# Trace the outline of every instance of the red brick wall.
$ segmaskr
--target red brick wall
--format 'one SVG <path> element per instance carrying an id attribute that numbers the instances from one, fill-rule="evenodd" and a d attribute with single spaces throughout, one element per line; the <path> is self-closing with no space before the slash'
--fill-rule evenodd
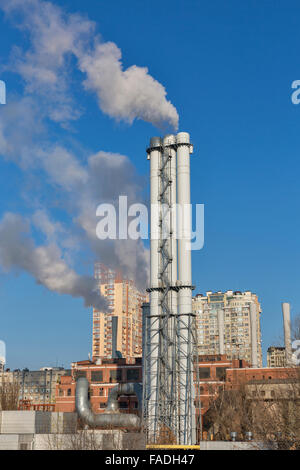
<path id="1" fill-rule="evenodd" d="M 131 369 L 138 370 L 138 378 L 137 382 L 142 382 L 142 365 L 135 362 L 132 364 L 128 364 L 125 360 L 120 360 L 118 364 L 109 363 L 111 364 L 94 365 L 96 364 L 82 365 L 78 362 L 73 369 L 72 376 L 65 376 L 61 377 L 61 381 L 56 388 L 56 404 L 55 411 L 61 411 L 70 412 L 75 411 L 75 394 L 76 384 L 75 377 L 77 372 L 85 372 L 90 385 L 90 401 L 92 408 L 95 413 L 100 413 L 105 411 L 105 408 L 101 408 L 100 404 L 106 404 L 108 398 L 109 390 L 115 386 L 118 382 L 110 379 L 110 371 L 115 370 L 113 371 L 119 370 L 121 375 L 121 381 L 124 382 L 133 381 L 131 380 L 127 380 L 127 370 Z M 121 408 L 120 411 L 127 412 L 137 412 L 137 400 L 135 396 L 129 397 L 120 397 L 118 401 L 127 403 L 127 408 Z M 91 382 L 91 375 L 92 371 L 102 371 L 103 379 L 101 382 Z M 102 396 L 100 393 L 100 388 L 101 390 Z"/>

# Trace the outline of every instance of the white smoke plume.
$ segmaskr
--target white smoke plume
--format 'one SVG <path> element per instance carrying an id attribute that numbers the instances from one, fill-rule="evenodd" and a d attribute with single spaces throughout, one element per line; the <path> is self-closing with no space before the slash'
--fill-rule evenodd
<path id="1" fill-rule="evenodd" d="M 74 57 L 78 68 L 85 76 L 83 87 L 96 93 L 101 110 L 113 118 L 131 123 L 136 119 L 142 119 L 157 126 L 170 126 L 176 129 L 178 125 L 178 115 L 174 106 L 167 100 L 165 88 L 149 74 L 147 69 L 134 65 L 124 70 L 121 60 L 121 51 L 114 43 L 102 41 L 95 33 L 95 24 L 79 15 L 68 15 L 58 6 L 48 1 L 36 0 L 0 0 L 0 7 L 16 25 L 29 34 L 30 46 L 26 51 L 15 48 L 9 68 L 23 78 L 25 86 L 25 97 L 10 102 L 0 110 L 0 154 L 4 158 L 13 161 L 34 178 L 35 170 L 44 172 L 46 176 L 45 182 L 57 191 L 57 197 L 63 201 L 63 208 L 73 220 L 70 237 L 58 224 L 54 228 L 40 211 L 35 212 L 32 221 L 35 227 L 44 231 L 47 239 L 47 245 L 36 246 L 32 237 L 28 235 L 28 222 L 13 213 L 5 215 L 0 226 L 0 263 L 7 269 L 23 270 L 32 274 L 37 281 L 49 289 L 76 297 L 83 297 L 86 305 L 99 305 L 99 296 L 93 291 L 95 284 L 92 278 L 77 275 L 66 260 L 67 254 L 62 255 L 61 247 L 77 251 L 73 240 L 88 243 L 95 257 L 112 268 L 121 268 L 124 274 L 135 281 L 141 289 L 147 285 L 149 272 L 149 252 L 141 240 L 111 240 L 101 241 L 96 238 L 96 207 L 102 202 L 117 202 L 119 195 L 128 195 L 128 204 L 139 201 L 144 184 L 127 156 L 100 151 L 90 156 L 84 165 L 70 147 L 48 138 L 47 118 L 66 127 L 68 122 L 79 118 L 82 111 L 78 107 L 71 90 L 70 70 L 74 63 Z M 8 244 L 8 250 L 4 249 L 4 243 Z M 16 235 L 10 237 L 14 229 Z M 58 273 L 57 279 L 53 273 Z"/>
<path id="2" fill-rule="evenodd" d="M 95 23 L 77 14 L 66 14 L 60 7 L 47 1 L 37 0 L 0 0 L 0 6 L 7 15 L 18 18 L 18 26 L 29 32 L 31 40 L 31 48 L 25 52 L 16 49 L 11 67 L 22 76 L 26 83 L 26 91 L 38 93 L 49 102 L 49 114 L 51 119 L 57 122 L 65 122 L 79 117 L 80 111 L 74 106 L 67 77 L 70 66 L 70 56 L 76 56 L 79 69 L 86 74 L 85 88 L 93 91 L 97 94 L 100 109 L 111 117 L 117 120 L 123 120 L 132 123 L 134 119 L 140 119 L 159 127 L 170 127 L 177 131 L 178 125 L 178 114 L 175 107 L 166 98 L 166 89 L 148 73 L 148 68 L 134 65 L 124 70 L 121 60 L 121 52 L 117 45 L 111 42 L 103 42 L 95 32 Z"/>
<path id="3" fill-rule="evenodd" d="M 132 123 L 136 118 L 149 122 L 158 127 L 162 127 L 167 124 L 177 131 L 178 125 L 178 114 L 174 106 L 166 98 L 166 91 L 164 87 L 149 74 L 147 68 L 139 67 L 135 65 L 123 70 L 121 59 L 121 51 L 113 42 L 109 42 L 101 44 L 97 44 L 94 50 L 90 54 L 80 54 L 79 61 L 81 71 L 87 73 L 87 78 L 84 83 L 86 88 L 96 92 L 99 100 L 99 105 L 103 112 L 118 120 L 124 120 Z"/>
<path id="4" fill-rule="evenodd" d="M 99 220 L 96 216 L 96 208 L 101 202 L 112 203 L 117 207 L 119 195 L 127 195 L 129 204 L 142 200 L 142 193 L 145 182 L 141 176 L 137 174 L 135 168 L 127 156 L 119 154 L 100 151 L 88 157 L 86 165 L 82 164 L 72 150 L 68 149 L 60 143 L 49 143 L 47 134 L 41 121 L 40 124 L 41 130 L 37 133 L 37 127 L 31 125 L 39 115 L 39 105 L 33 98 L 26 98 L 8 104 L 0 110 L 0 155 L 14 162 L 34 178 L 35 172 L 43 171 L 46 177 L 45 181 L 54 187 L 56 196 L 62 201 L 63 208 L 73 220 L 72 235 L 64 239 L 64 243 L 70 247 L 75 234 L 84 242 L 88 241 L 89 245 L 97 259 L 112 268 L 121 268 L 126 276 L 136 281 L 140 288 L 144 288 L 148 284 L 149 268 L 149 252 L 141 240 L 109 240 L 101 241 L 96 238 L 96 225 Z M 42 223 L 44 227 L 49 226 L 44 216 L 39 212 L 33 216 L 33 223 L 40 228 Z M 29 124 L 24 125 L 24 116 L 30 117 Z M 60 240 L 62 233 L 56 230 L 55 233 Z M 82 235 L 75 230 L 76 226 L 82 230 Z M 76 248 L 78 250 L 79 241 Z"/>
<path id="5" fill-rule="evenodd" d="M 19 215 L 11 213 L 5 213 L 0 223 L 0 263 L 4 271 L 24 271 L 31 274 L 39 285 L 40 283 L 49 290 L 62 294 L 66 294 L 76 297 L 80 297 L 84 299 L 85 306 L 94 306 L 98 309 L 104 311 L 107 309 L 107 304 L 106 299 L 100 296 L 96 281 L 92 277 L 79 275 L 67 265 L 58 246 L 53 242 L 47 245 L 36 246 L 30 234 L 30 224 Z M 49 231 L 49 224 L 47 228 Z"/>

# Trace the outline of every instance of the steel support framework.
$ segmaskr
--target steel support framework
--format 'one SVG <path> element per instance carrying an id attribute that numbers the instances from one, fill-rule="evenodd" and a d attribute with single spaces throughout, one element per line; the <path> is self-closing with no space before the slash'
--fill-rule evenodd
<path id="1" fill-rule="evenodd" d="M 151 230 L 151 234 L 155 233 L 160 237 L 157 244 L 158 258 L 157 270 L 158 278 L 158 283 L 154 282 L 152 277 L 152 283 L 149 289 L 150 295 L 150 313 L 146 318 L 145 324 L 144 375 L 143 399 L 144 407 L 144 421 L 148 444 L 172 444 L 191 445 L 196 443 L 199 424 L 196 418 L 195 401 L 200 405 L 200 396 L 195 397 L 195 391 L 194 382 L 199 383 L 198 376 L 198 367 L 194 368 L 198 361 L 198 355 L 195 318 L 192 312 L 182 313 L 178 310 L 178 297 L 181 289 L 192 289 L 192 286 L 180 285 L 177 279 L 177 239 L 176 214 L 177 210 L 176 181 L 176 157 L 177 147 L 174 135 L 173 140 L 165 138 L 161 143 L 159 150 L 156 145 L 154 154 L 150 146 L 148 153 L 151 158 L 158 158 L 158 176 L 157 205 L 151 205 L 151 211 L 158 211 L 158 215 L 151 214 L 151 224 L 159 223 L 158 229 Z M 154 241 L 150 248 L 156 250 L 156 245 Z"/>

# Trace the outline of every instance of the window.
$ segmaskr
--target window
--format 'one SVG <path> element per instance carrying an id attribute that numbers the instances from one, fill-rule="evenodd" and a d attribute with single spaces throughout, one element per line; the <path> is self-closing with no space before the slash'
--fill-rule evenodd
<path id="1" fill-rule="evenodd" d="M 59 396 L 63 396 L 63 389 L 59 389 Z"/>
<path id="2" fill-rule="evenodd" d="M 128 407 L 128 403 L 124 401 L 120 401 L 122 402 L 119 402 L 119 408 L 122 409 L 127 409 Z"/>
<path id="3" fill-rule="evenodd" d="M 127 380 L 130 381 L 138 381 L 139 379 L 139 369 L 128 369 L 127 372 Z"/>
<path id="4" fill-rule="evenodd" d="M 104 396 L 104 388 L 102 387 L 100 387 L 99 392 L 99 396 Z"/>
<path id="5" fill-rule="evenodd" d="M 100 409 L 106 408 L 106 403 L 101 402 L 99 406 Z"/>
<path id="6" fill-rule="evenodd" d="M 119 369 L 112 369 L 114 370 L 110 370 L 110 382 L 120 382 L 122 379 L 122 371 Z"/>
<path id="7" fill-rule="evenodd" d="M 103 371 L 101 370 L 97 371 L 92 371 L 91 374 L 91 381 L 94 382 L 103 382 Z"/>
<path id="8" fill-rule="evenodd" d="M 210 378 L 210 367 L 200 367 L 199 370 L 199 378 L 201 379 L 205 379 Z"/>
<path id="9" fill-rule="evenodd" d="M 71 396 L 71 389 L 69 389 L 71 388 L 67 389 L 67 396 Z"/>
<path id="10" fill-rule="evenodd" d="M 226 369 L 228 368 L 224 367 L 216 367 L 216 377 L 220 380 L 225 380 L 226 374 Z"/>

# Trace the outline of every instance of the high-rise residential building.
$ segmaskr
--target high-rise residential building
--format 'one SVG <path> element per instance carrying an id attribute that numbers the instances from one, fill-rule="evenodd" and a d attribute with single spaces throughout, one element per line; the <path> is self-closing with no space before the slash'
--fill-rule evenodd
<path id="1" fill-rule="evenodd" d="M 93 360 L 103 356 L 108 358 L 117 357 L 122 357 L 127 359 L 142 356 L 142 303 L 147 300 L 147 295 L 139 291 L 135 285 L 134 282 L 123 277 L 120 271 L 113 270 L 108 268 L 101 263 L 95 263 L 95 277 L 99 282 L 99 289 L 102 295 L 105 296 L 108 302 L 108 312 L 103 312 L 93 309 Z"/>
<path id="2" fill-rule="evenodd" d="M 193 299 L 193 311 L 196 315 L 198 343 L 198 351 L 199 355 L 208 354 L 216 354 L 225 353 L 228 359 L 243 359 L 250 363 L 253 363 L 252 337 L 256 344 L 257 366 L 262 367 L 261 333 L 260 324 L 260 318 L 261 310 L 257 295 L 249 291 L 244 292 L 236 291 L 230 291 L 222 292 L 220 291 L 215 293 L 207 291 L 206 295 L 198 294 Z M 251 322 L 250 305 L 254 306 L 254 313 Z M 251 324 L 255 326 L 256 331 L 252 332 Z M 221 328 L 221 336 L 219 336 L 219 329 Z"/>
<path id="3" fill-rule="evenodd" d="M 267 351 L 267 365 L 269 368 L 276 367 L 285 367 L 286 365 L 286 358 L 285 347 L 282 347 L 270 346 Z"/>

